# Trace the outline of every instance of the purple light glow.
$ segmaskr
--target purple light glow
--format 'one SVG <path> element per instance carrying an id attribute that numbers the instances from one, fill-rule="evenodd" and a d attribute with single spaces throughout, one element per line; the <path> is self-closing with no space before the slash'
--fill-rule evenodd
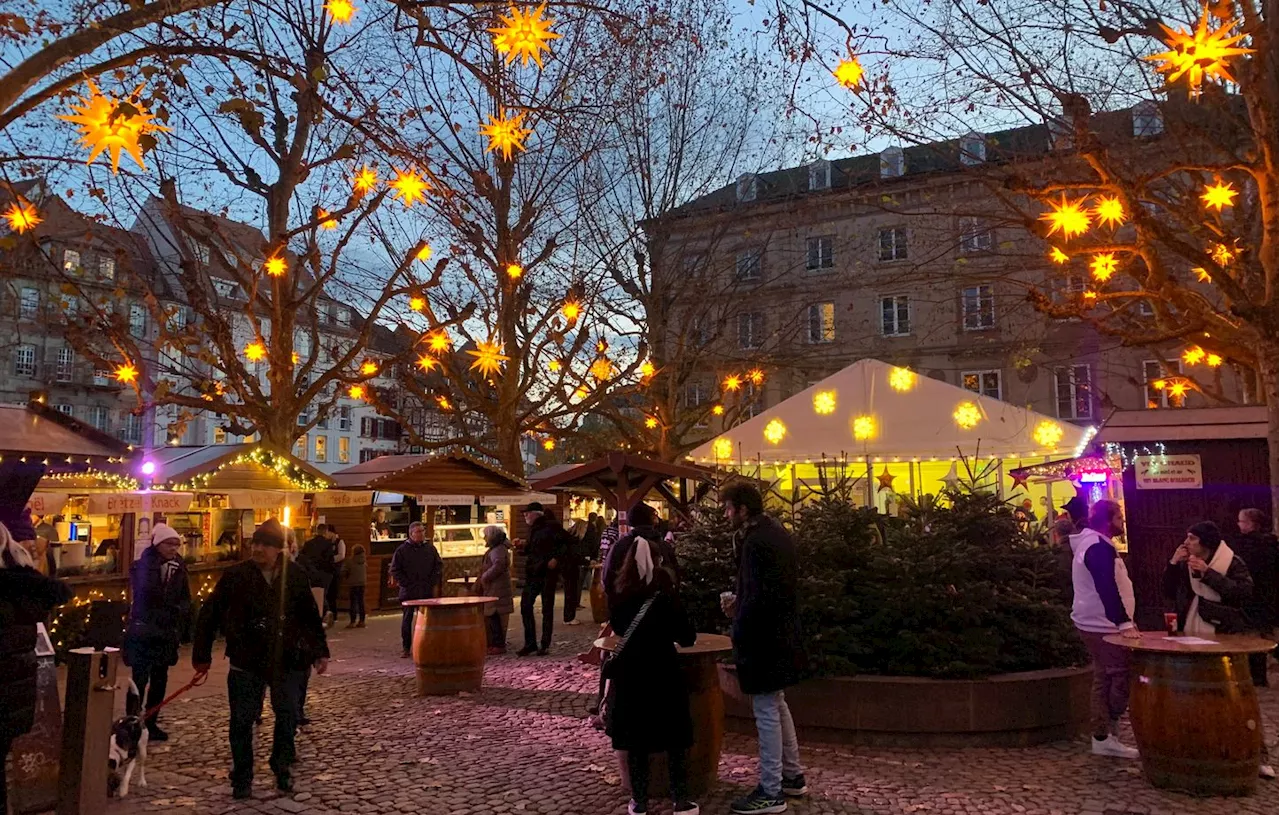
<path id="1" fill-rule="evenodd" d="M 140 471 L 144 476 L 151 476 L 155 474 L 157 469 L 157 465 L 154 461 L 148 460 L 142 463 Z"/>

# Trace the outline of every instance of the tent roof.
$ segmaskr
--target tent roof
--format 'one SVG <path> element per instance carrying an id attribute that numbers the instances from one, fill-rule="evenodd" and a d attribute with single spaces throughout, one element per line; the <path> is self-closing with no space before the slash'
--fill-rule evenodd
<path id="1" fill-rule="evenodd" d="M 706 463 L 788 463 L 838 457 L 940 457 L 991 455 L 1007 458 L 1077 455 L 1094 431 L 917 374 L 909 390 L 900 393 L 889 384 L 895 367 L 875 359 L 862 359 L 690 452 L 689 459 Z M 957 407 L 966 401 L 977 407 L 981 418 L 973 429 L 962 429 L 953 417 Z M 854 439 L 853 421 L 868 415 L 875 424 L 874 436 L 866 440 Z M 835 409 L 823 415 L 814 408 L 817 394 L 832 394 Z M 765 439 L 765 430 L 777 421 L 786 432 L 776 444 Z M 1035 436 L 1059 433 L 1049 427 L 1061 429 L 1060 437 L 1052 444 L 1041 443 Z"/>
<path id="2" fill-rule="evenodd" d="M 325 487 L 332 486 L 333 479 L 290 453 L 274 449 L 255 443 L 196 446 L 172 446 L 155 448 L 147 456 L 158 464 L 157 482 L 172 485 L 181 484 L 197 477 L 206 477 L 209 481 L 201 488 L 211 491 L 222 489 L 294 489 L 287 478 L 251 461 L 240 460 L 260 450 L 282 460 L 300 475 Z"/>
<path id="3" fill-rule="evenodd" d="M 0 455 L 25 455 L 59 457 L 59 461 L 50 460 L 50 467 L 57 472 L 67 457 L 91 457 L 98 460 L 93 463 L 100 469 L 106 469 L 105 464 L 114 464 L 128 454 L 129 448 L 125 444 L 78 421 L 63 415 L 45 405 L 33 403 L 29 405 L 0 405 Z"/>

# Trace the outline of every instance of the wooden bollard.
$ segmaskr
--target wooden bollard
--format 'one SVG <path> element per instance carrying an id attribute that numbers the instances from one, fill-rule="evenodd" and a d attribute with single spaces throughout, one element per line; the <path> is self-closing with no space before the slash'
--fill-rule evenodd
<path id="1" fill-rule="evenodd" d="M 78 815 L 105 810 L 107 800 L 108 761 L 117 674 L 120 661 L 119 649 L 113 648 L 97 651 L 91 648 L 78 648 L 69 652 L 57 815 Z"/>

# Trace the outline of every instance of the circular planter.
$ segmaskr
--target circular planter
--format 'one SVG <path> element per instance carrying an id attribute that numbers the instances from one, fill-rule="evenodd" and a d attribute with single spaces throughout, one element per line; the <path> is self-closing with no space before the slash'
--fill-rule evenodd
<path id="1" fill-rule="evenodd" d="M 909 677 L 865 676 L 812 679 L 786 690 L 786 699 L 802 740 L 885 746 L 1022 746 L 1073 738 L 1088 726 L 1092 669 L 1087 667 L 999 675 L 980 679 L 948 680 Z M 749 700 L 740 690 L 734 665 L 719 664 L 721 686 L 725 698 L 727 730 L 755 733 Z"/>

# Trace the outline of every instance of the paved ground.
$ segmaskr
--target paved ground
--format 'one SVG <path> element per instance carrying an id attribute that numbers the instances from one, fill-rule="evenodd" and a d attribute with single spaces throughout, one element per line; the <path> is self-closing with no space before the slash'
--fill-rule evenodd
<path id="1" fill-rule="evenodd" d="M 398 617 L 380 617 L 357 631 L 331 630 L 332 674 L 312 680 L 309 714 L 316 722 L 300 733 L 296 793 L 284 797 L 275 792 L 266 762 L 268 738 L 258 739 L 259 772 L 253 801 L 233 802 L 228 785 L 229 750 L 226 741 L 225 662 L 220 657 L 211 682 L 165 711 L 164 722 L 174 740 L 152 748 L 148 788 L 136 788 L 128 799 L 110 803 L 106 815 L 163 811 L 201 813 L 341 813 L 455 815 L 534 813 L 549 815 L 612 815 L 626 810 L 608 740 L 586 722 L 596 683 L 595 671 L 573 659 L 595 632 L 593 626 L 559 629 L 551 658 L 491 658 L 482 692 L 455 698 L 415 698 L 410 662 L 399 659 Z M 1023 749 L 911 750 L 815 747 L 802 750 L 814 795 L 791 808 L 801 814 L 1048 815 L 1274 815 L 1278 811 L 1276 782 L 1264 782 L 1257 795 L 1247 799 L 1199 799 L 1156 791 L 1145 783 L 1135 763 L 1091 757 L 1084 741 Z M 754 740 L 728 735 L 717 789 L 701 802 L 705 813 L 727 813 L 727 802 L 754 783 Z M 1277 695 L 1273 689 L 1263 695 L 1269 745 L 1275 750 Z M 174 671 L 171 688 L 190 678 L 185 665 Z M 650 812 L 671 812 L 653 805 Z"/>

